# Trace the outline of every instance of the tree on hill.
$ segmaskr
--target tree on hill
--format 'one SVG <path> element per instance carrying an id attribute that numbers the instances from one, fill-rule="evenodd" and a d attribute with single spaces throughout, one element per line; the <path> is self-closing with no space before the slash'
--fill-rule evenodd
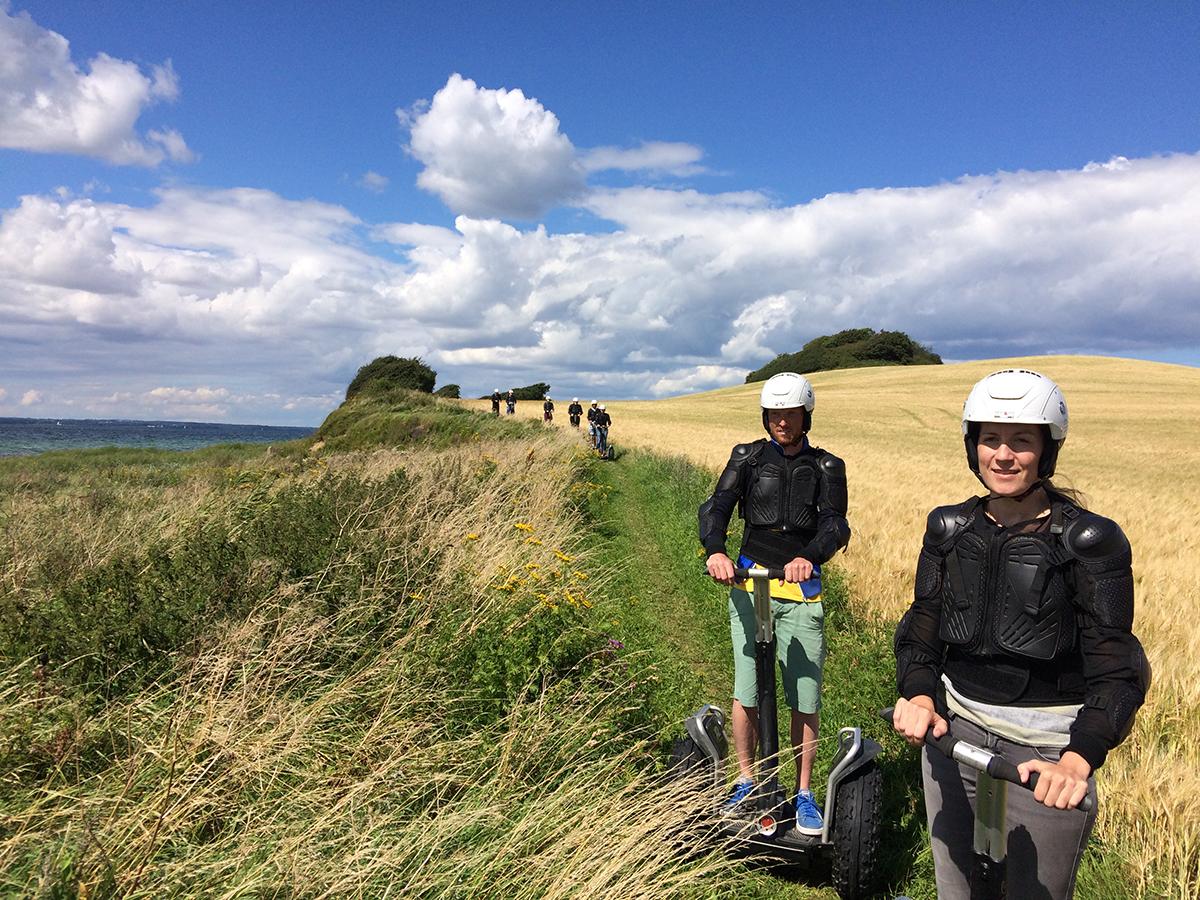
<path id="1" fill-rule="evenodd" d="M 459 384 L 448 384 L 437 389 L 434 393 L 435 396 L 455 399 L 459 399 L 461 395 Z"/>
<path id="2" fill-rule="evenodd" d="M 514 397 L 518 400 L 540 400 L 550 392 L 550 385 L 546 383 L 536 383 L 523 387 L 514 389 Z"/>
<path id="3" fill-rule="evenodd" d="M 770 362 L 747 375 L 746 383 L 762 381 L 780 372 L 789 371 L 809 373 L 836 369 L 891 365 L 925 365 L 942 363 L 940 356 L 928 348 L 914 341 L 902 331 L 875 331 L 869 328 L 844 330 L 832 335 L 819 337 L 810 341 L 798 352 L 780 355 Z"/>
<path id="4" fill-rule="evenodd" d="M 519 388 L 513 388 L 514 395 L 514 399 L 519 400 L 540 400 L 551 391 L 549 383 L 535 383 Z M 507 393 L 507 388 L 501 388 L 500 392 L 503 398 Z M 492 395 L 488 394 L 481 397 L 478 399 L 488 399 Z"/>
<path id="5" fill-rule="evenodd" d="M 428 393 L 432 393 L 437 374 L 419 358 L 401 358 L 394 356 L 383 356 L 376 359 L 360 368 L 345 392 L 347 400 L 360 393 L 370 385 L 372 390 L 395 388 L 401 388 Z"/>

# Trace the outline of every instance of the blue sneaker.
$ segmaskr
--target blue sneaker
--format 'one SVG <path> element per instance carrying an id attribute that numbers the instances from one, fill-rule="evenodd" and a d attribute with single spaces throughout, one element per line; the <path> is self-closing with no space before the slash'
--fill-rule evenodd
<path id="1" fill-rule="evenodd" d="M 823 828 L 823 818 L 821 810 L 817 805 L 811 790 L 798 790 L 795 801 L 795 821 L 797 830 L 802 834 L 811 835 L 821 835 Z"/>
<path id="2" fill-rule="evenodd" d="M 753 782 L 747 779 L 739 778 L 734 784 L 732 789 L 728 797 L 723 804 L 724 811 L 731 812 L 735 810 L 749 798 L 753 790 Z"/>

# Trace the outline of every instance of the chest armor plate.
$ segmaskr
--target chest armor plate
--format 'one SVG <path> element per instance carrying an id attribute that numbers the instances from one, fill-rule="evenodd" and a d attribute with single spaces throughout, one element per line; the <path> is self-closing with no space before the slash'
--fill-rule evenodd
<path id="1" fill-rule="evenodd" d="M 940 638 L 947 643 L 982 653 L 1010 655 L 1036 660 L 1050 660 L 1071 649 L 1075 641 L 1074 612 L 1057 544 L 1041 534 L 991 535 L 990 539 L 973 528 L 960 534 L 946 556 Z"/>
<path id="2" fill-rule="evenodd" d="M 773 460 L 761 461 L 751 469 L 753 481 L 747 493 L 743 515 L 748 524 L 758 527 L 788 530 L 811 529 L 817 527 L 817 509 L 816 504 L 818 475 L 815 462 L 811 457 L 803 456 L 792 460 Z"/>

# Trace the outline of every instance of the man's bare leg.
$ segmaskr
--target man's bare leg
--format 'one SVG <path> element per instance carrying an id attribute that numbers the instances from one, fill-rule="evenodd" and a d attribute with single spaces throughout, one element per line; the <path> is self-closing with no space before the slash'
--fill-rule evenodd
<path id="1" fill-rule="evenodd" d="M 803 713 L 791 710 L 791 739 L 795 757 L 798 783 L 797 790 L 809 789 L 811 777 L 816 751 L 819 727 L 819 712 Z M 735 719 L 735 743 L 736 741 L 736 717 Z"/>
<path id="2" fill-rule="evenodd" d="M 740 776 L 745 779 L 753 779 L 755 756 L 758 740 L 758 711 L 756 707 L 745 707 L 735 699 L 732 705 L 732 726 L 735 750 L 738 762 Z"/>

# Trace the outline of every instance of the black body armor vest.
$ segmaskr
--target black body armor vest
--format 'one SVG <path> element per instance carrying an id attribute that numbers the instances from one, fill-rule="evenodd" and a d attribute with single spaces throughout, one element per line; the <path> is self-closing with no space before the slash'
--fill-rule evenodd
<path id="1" fill-rule="evenodd" d="M 944 576 L 941 580 L 941 617 L 938 636 L 945 644 L 944 672 L 973 696 L 987 697 L 991 702 L 1065 703 L 1084 699 L 1083 659 L 1078 648 L 1068 564 L 1072 558 L 1061 542 L 1062 520 L 1078 514 L 1074 507 L 1053 503 L 1049 532 L 1008 533 L 987 519 L 978 500 L 957 509 L 954 523 L 947 523 L 949 535 L 937 548 L 944 556 Z"/>
<path id="2" fill-rule="evenodd" d="M 748 484 L 739 506 L 739 513 L 749 526 L 787 531 L 814 530 L 818 523 L 817 492 L 820 478 L 817 460 L 814 454 L 804 453 L 791 457 L 759 452 L 748 459 Z"/>

